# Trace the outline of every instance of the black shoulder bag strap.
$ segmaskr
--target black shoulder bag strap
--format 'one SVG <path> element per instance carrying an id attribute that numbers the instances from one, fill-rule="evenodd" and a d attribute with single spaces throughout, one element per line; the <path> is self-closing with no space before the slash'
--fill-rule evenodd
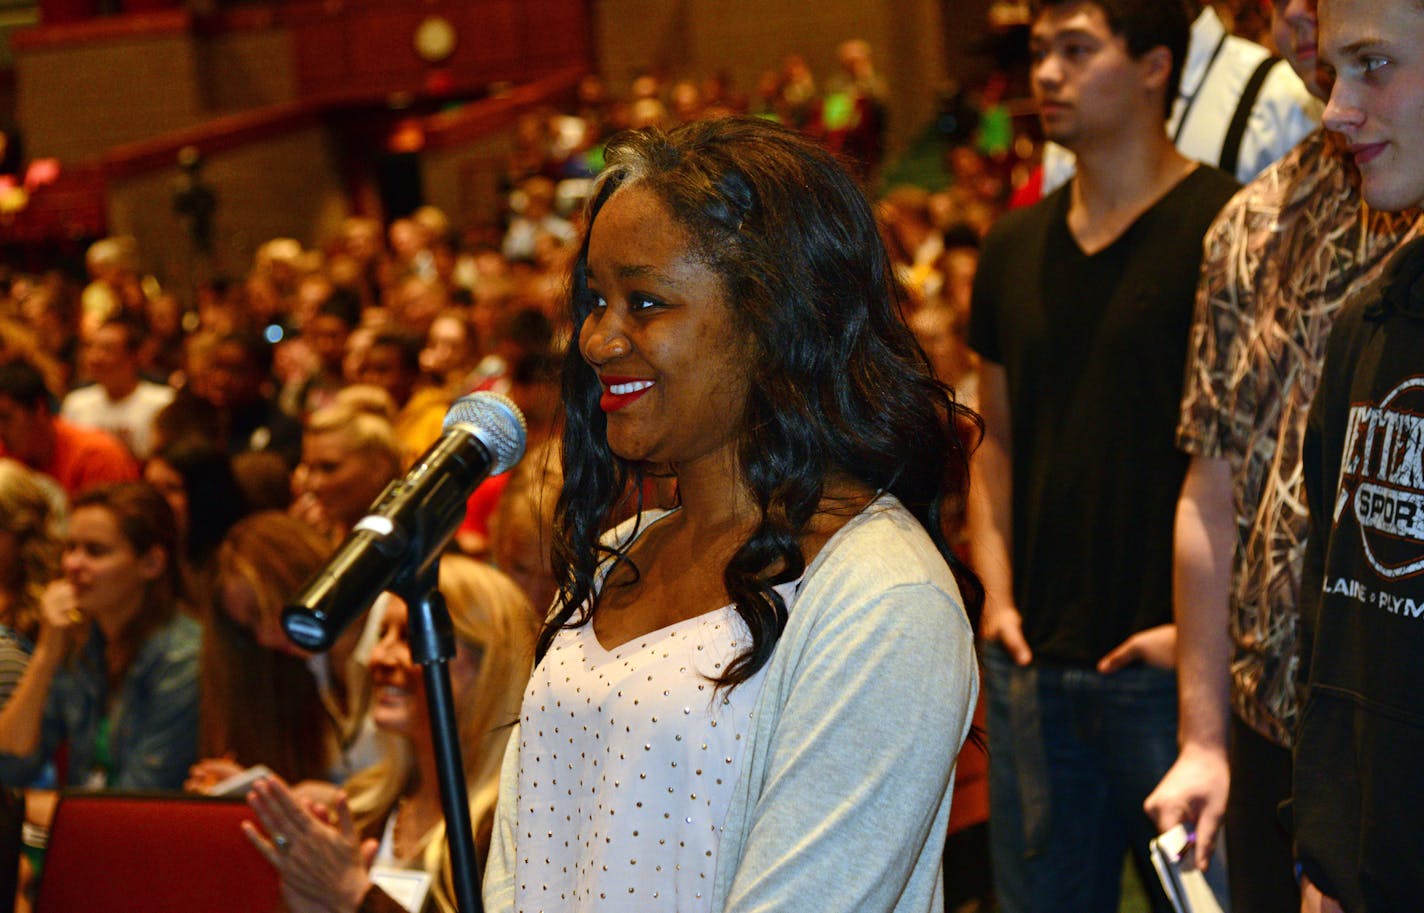
<path id="1" fill-rule="evenodd" d="M 1180 96 L 1184 102 L 1182 113 L 1172 137 L 1172 141 L 1174 145 L 1179 143 L 1181 136 L 1196 101 L 1209 78 L 1216 62 L 1230 35 L 1229 32 L 1223 31 L 1206 64 L 1193 92 L 1189 95 L 1184 94 Z"/>
<path id="2" fill-rule="evenodd" d="M 1264 82 L 1275 65 L 1283 59 L 1278 56 L 1271 56 L 1262 61 L 1254 71 L 1245 86 L 1224 139 L 1219 164 L 1220 169 L 1235 177 L 1240 156 L 1240 149 L 1253 107 L 1258 98 Z"/>

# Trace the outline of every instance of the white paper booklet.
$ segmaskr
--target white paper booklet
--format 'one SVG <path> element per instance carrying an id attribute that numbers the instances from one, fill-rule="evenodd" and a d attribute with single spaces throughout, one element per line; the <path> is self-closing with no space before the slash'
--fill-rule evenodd
<path id="1" fill-rule="evenodd" d="M 264 765 L 259 764 L 236 773 L 208 787 L 207 794 L 215 796 L 243 796 L 257 780 L 273 775 L 271 769 Z"/>
<path id="2" fill-rule="evenodd" d="M 1195 845 L 1184 826 L 1177 825 L 1150 842 L 1151 858 L 1165 892 L 1177 913 L 1230 913 L 1230 907 L 1225 868 L 1224 840 L 1219 838 L 1206 873 L 1195 867 Z"/>

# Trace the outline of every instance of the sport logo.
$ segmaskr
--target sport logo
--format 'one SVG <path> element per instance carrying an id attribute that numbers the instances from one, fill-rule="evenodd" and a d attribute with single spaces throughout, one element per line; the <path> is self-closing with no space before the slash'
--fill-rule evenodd
<path id="1" fill-rule="evenodd" d="M 1350 410 L 1337 499 L 1334 511 L 1334 523 L 1338 527 L 1347 507 L 1360 527 L 1365 556 L 1377 574 L 1386 579 L 1398 579 L 1424 571 L 1424 377 L 1415 377 L 1402 382 L 1377 405 L 1357 403 Z"/>

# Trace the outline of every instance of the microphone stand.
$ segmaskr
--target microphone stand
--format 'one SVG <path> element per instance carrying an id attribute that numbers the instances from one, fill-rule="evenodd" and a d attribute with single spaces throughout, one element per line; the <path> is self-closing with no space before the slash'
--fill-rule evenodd
<path id="1" fill-rule="evenodd" d="M 463 913 L 483 913 L 479 890 L 480 878 L 472 831 L 467 788 L 463 767 L 448 662 L 456 656 L 453 629 L 443 595 L 438 590 L 438 557 L 424 570 L 408 570 L 401 573 L 390 588 L 408 604 L 408 636 L 413 661 L 421 664 L 435 751 L 456 902 Z"/>

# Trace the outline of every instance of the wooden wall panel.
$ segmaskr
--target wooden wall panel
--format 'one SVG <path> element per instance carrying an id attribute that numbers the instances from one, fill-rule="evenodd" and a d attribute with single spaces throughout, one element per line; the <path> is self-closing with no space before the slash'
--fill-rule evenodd
<path id="1" fill-rule="evenodd" d="M 522 15 L 514 2 L 486 2 L 469 4 L 460 17 L 467 26 L 461 29 L 462 39 L 451 64 L 457 68 L 463 65 L 480 72 L 511 69 L 518 66 L 523 43 L 521 37 Z"/>
<path id="2" fill-rule="evenodd" d="M 429 88 L 435 75 L 448 91 L 476 91 L 494 82 L 527 83 L 556 68 L 591 59 L 586 0 L 445 0 L 388 0 L 382 4 L 349 0 L 343 3 L 297 3 L 285 9 L 282 16 L 292 30 L 299 95 L 306 97 L 378 96 L 393 92 L 418 92 Z M 412 43 L 417 25 L 427 16 L 442 16 L 456 29 L 457 43 L 451 58 L 435 64 L 420 59 Z"/>

